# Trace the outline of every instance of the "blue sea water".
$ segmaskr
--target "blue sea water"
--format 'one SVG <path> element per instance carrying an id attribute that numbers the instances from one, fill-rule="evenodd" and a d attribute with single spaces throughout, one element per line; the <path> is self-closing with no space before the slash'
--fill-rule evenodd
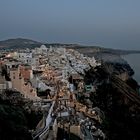
<path id="1" fill-rule="evenodd" d="M 121 56 L 123 57 L 121 58 L 125 59 L 134 71 L 135 72 L 134 76 L 133 76 L 136 81 L 140 84 L 140 54 L 130 54 L 128 55 Z"/>

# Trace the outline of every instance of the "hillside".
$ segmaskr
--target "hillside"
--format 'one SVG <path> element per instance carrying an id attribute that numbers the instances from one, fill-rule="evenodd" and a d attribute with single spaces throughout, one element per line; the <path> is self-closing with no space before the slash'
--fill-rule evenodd
<path id="1" fill-rule="evenodd" d="M 140 140 L 140 135 L 139 131 L 140 127 L 140 97 L 138 93 L 138 89 L 139 87 L 136 81 L 130 77 L 125 81 L 121 80 L 117 75 L 116 73 L 117 69 L 115 69 L 109 64 L 104 64 L 96 68 L 96 72 L 94 69 L 90 69 L 86 74 L 84 80 L 85 78 L 85 83 L 90 84 L 95 84 L 97 91 L 96 89 L 96 92 L 87 93 L 91 95 L 90 96 L 89 98 L 92 102 L 93 107 L 98 107 L 104 112 L 105 116 L 105 118 L 103 122 L 101 127 L 104 131 L 107 137 L 107 140 Z M 84 103 L 86 102 L 86 99 L 84 95 L 82 98 Z M 122 70 L 121 69 L 117 72 L 121 72 Z"/>
<path id="2" fill-rule="evenodd" d="M 109 54 L 114 56 L 115 55 L 123 55 L 133 53 L 140 53 L 140 51 L 134 50 L 120 50 L 108 48 L 106 48 L 98 46 L 85 46 L 77 44 L 71 44 L 55 43 L 48 43 L 38 42 L 33 40 L 20 38 L 15 38 L 17 39 L 10 39 L 2 41 L 0 41 L 0 49 L 16 49 L 14 48 L 18 49 L 31 48 L 39 47 L 40 45 L 44 44 L 48 47 L 50 46 L 57 47 L 64 47 L 77 50 L 78 51 L 81 53 L 82 53 L 89 56 L 93 56 L 93 55 L 98 58 L 104 57 L 105 56 Z"/>
<path id="3" fill-rule="evenodd" d="M 2 41 L 0 41 L 0 49 L 11 49 L 20 48 L 18 49 L 23 48 L 32 48 L 40 46 L 42 43 L 28 39 L 17 38 L 15 39 L 10 39 Z"/>
<path id="4" fill-rule="evenodd" d="M 42 117 L 42 114 L 40 110 L 38 109 L 34 109 L 33 104 L 30 100 L 23 98 L 21 94 L 18 92 L 10 90 L 7 90 L 0 94 L 0 140 L 32 140 L 32 138 L 31 134 L 29 130 L 32 130 L 36 128 L 36 126 Z"/>

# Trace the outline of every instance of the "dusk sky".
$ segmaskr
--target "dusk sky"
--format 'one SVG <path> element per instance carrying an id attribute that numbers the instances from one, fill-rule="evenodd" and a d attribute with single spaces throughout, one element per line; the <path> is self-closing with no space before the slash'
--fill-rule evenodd
<path id="1" fill-rule="evenodd" d="M 140 49 L 140 0 L 0 0 L 0 40 L 3 40 L 11 38 L 16 38 L 20 37 L 32 39 L 39 41 L 44 41 L 50 43 L 58 42 L 63 43 L 76 43 L 90 45 L 97 45 L 109 48 L 137 49 Z"/>

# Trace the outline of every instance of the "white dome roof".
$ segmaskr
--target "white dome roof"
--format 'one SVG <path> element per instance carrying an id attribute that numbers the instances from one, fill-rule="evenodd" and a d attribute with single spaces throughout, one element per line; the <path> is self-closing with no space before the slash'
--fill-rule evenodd
<path id="1" fill-rule="evenodd" d="M 46 46 L 45 45 L 41 45 L 40 49 L 41 48 L 42 49 L 46 49 Z"/>

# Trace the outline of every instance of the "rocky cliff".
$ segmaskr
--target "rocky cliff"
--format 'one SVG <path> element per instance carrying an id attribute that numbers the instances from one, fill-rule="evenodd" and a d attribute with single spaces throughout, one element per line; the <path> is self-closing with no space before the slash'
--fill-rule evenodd
<path id="1" fill-rule="evenodd" d="M 127 80 L 124 81 L 118 77 L 118 74 L 113 70 L 112 66 L 108 65 L 106 63 L 95 69 L 92 69 L 87 72 L 85 76 L 85 83 L 92 83 L 96 88 L 96 92 L 94 92 L 90 95 L 90 99 L 93 103 L 93 107 L 98 106 L 105 114 L 105 118 L 101 126 L 101 127 L 104 131 L 106 135 L 108 140 L 125 140 L 123 139 L 132 140 L 132 139 L 139 140 L 140 138 L 139 130 L 140 128 L 140 97 L 138 94 L 138 88 L 139 88 L 136 81 L 131 78 L 131 76 L 129 76 Z"/>

